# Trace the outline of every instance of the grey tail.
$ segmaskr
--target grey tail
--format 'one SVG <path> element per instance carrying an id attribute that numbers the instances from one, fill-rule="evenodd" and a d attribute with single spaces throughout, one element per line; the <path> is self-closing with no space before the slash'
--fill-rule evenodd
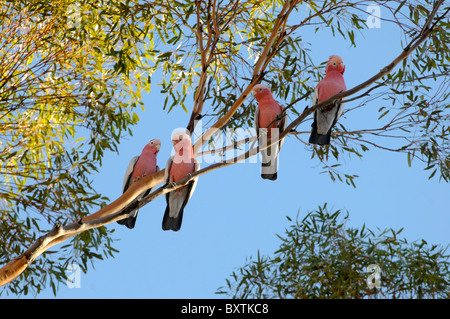
<path id="1" fill-rule="evenodd" d="M 330 143 L 331 131 L 331 127 L 330 130 L 325 134 L 318 134 L 317 131 L 317 125 L 315 119 L 312 125 L 312 131 L 309 139 L 309 143 L 313 144 L 324 145 L 329 145 Z"/>
<path id="2" fill-rule="evenodd" d="M 266 179 L 274 181 L 277 179 L 277 172 L 269 174 L 265 173 L 261 173 L 261 177 L 264 179 Z M 269 167 L 271 166 L 270 162 L 269 164 L 263 163 L 262 165 L 262 169 L 264 172 L 264 167 Z"/>
<path id="3" fill-rule="evenodd" d="M 133 229 L 135 226 L 136 221 L 139 210 L 140 209 L 136 209 L 134 210 L 133 210 L 128 213 L 129 217 L 116 222 L 119 223 L 117 224 L 124 225 L 129 229 Z M 152 188 L 151 188 L 146 191 L 145 192 L 143 196 L 144 197 L 146 196 L 151 192 Z M 123 191 L 125 192 L 127 188 Z"/>
<path id="4" fill-rule="evenodd" d="M 137 217 L 138 210 L 137 209 L 135 215 L 133 210 L 133 212 L 130 212 L 130 215 L 134 214 L 134 217 L 132 216 L 129 217 L 121 220 L 116 222 L 121 225 L 125 225 L 127 228 L 132 229 L 136 226 L 135 225 Z"/>
<path id="5" fill-rule="evenodd" d="M 273 151 L 272 147 L 270 147 L 265 150 L 265 157 L 263 154 L 263 161 L 261 165 L 261 177 L 264 179 L 275 181 L 277 178 L 277 171 L 278 151 L 276 154 L 272 155 L 272 151 Z"/>
<path id="6" fill-rule="evenodd" d="M 331 130 L 326 134 L 322 135 L 323 134 L 317 134 L 317 132 L 312 132 L 309 141 L 309 143 L 313 144 L 324 145 L 328 145 L 330 144 Z"/>
<path id="7" fill-rule="evenodd" d="M 181 209 L 176 218 L 173 218 L 169 216 L 169 212 L 170 210 L 169 205 L 167 205 L 163 219 L 162 224 L 162 229 L 165 231 L 169 230 L 176 231 L 180 230 L 182 222 L 183 213 L 184 209 L 184 205 Z"/>

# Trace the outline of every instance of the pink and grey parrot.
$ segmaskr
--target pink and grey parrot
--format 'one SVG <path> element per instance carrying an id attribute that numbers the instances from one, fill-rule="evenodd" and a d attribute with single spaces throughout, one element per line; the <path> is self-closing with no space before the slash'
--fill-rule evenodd
<path id="1" fill-rule="evenodd" d="M 315 89 L 313 100 L 313 105 L 325 100 L 337 94 L 346 90 L 346 87 L 343 75 L 345 68 L 342 58 L 336 55 L 331 55 L 326 67 L 326 75 L 318 84 Z M 334 103 L 324 108 L 316 110 L 314 114 L 314 120 L 312 126 L 312 131 L 310 136 L 309 143 L 322 145 L 326 145 L 330 144 L 331 130 L 339 119 L 343 112 L 345 103 L 341 103 L 341 100 L 336 100 Z"/>
<path id="2" fill-rule="evenodd" d="M 286 114 L 282 112 L 282 108 L 274 98 L 270 89 L 270 88 L 262 84 L 258 84 L 253 87 L 253 94 L 258 103 L 254 118 L 254 124 L 260 147 L 261 146 L 267 143 L 272 137 L 276 138 L 283 132 L 287 125 Z M 277 179 L 278 162 L 278 155 L 284 140 L 282 138 L 279 142 L 261 151 L 262 158 L 261 175 L 263 179 L 273 180 L 273 181 Z"/>
<path id="3" fill-rule="evenodd" d="M 157 153 L 160 151 L 161 143 L 159 139 L 153 139 L 145 146 L 140 155 L 132 158 L 125 173 L 123 184 L 123 193 L 136 181 L 145 176 L 153 174 L 159 171 L 159 167 L 157 165 Z M 129 213 L 129 217 L 118 221 L 118 223 L 125 226 L 130 229 L 134 228 L 139 209 L 134 209 Z M 152 191 L 152 187 L 138 196 L 135 200 L 140 201 Z"/>
<path id="4" fill-rule="evenodd" d="M 167 160 L 164 179 L 166 184 L 174 183 L 179 181 L 200 169 L 200 164 L 194 156 L 193 147 L 190 136 L 184 132 L 175 132 L 172 136 L 172 140 L 175 152 L 176 153 Z M 181 227 L 184 208 L 195 190 L 198 178 L 194 178 L 187 185 L 166 194 L 166 200 L 167 204 L 162 223 L 162 229 L 167 230 L 178 231 Z"/>

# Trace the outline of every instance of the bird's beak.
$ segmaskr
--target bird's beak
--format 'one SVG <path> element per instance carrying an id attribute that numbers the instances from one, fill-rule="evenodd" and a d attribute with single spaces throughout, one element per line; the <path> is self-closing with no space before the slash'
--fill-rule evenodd
<path id="1" fill-rule="evenodd" d="M 161 147 L 161 144 L 155 144 L 155 147 L 157 151 L 158 153 Z"/>
<path id="2" fill-rule="evenodd" d="M 173 146 L 174 146 L 179 142 L 177 140 L 172 140 Z"/>

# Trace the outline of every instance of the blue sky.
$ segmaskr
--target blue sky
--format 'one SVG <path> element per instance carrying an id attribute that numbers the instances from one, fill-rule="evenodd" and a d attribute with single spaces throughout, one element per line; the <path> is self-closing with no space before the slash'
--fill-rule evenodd
<path id="1" fill-rule="evenodd" d="M 260 163 L 239 163 L 201 176 L 194 194 L 185 210 L 182 228 L 179 232 L 165 232 L 160 228 L 165 207 L 165 198 L 161 196 L 140 210 L 135 229 L 130 230 L 115 223 L 106 226 L 116 230 L 113 237 L 119 240 L 113 246 L 121 251 L 115 257 L 96 262 L 95 268 L 80 277 L 81 288 L 70 288 L 61 284 L 57 298 L 222 298 L 214 293 L 237 268 L 243 266 L 250 256 L 256 256 L 259 249 L 262 254 L 271 254 L 279 247 L 280 241 L 275 234 L 284 235 L 284 229 L 290 225 L 285 216 L 301 218 L 326 202 L 330 210 L 339 209 L 348 210 L 350 214 L 350 227 L 360 227 L 364 224 L 372 230 L 389 228 L 398 229 L 405 227 L 402 235 L 410 241 L 424 239 L 430 244 L 449 245 L 448 226 L 450 222 L 448 203 L 449 185 L 435 178 L 428 180 L 429 172 L 423 170 L 426 165 L 416 160 L 408 168 L 406 155 L 371 148 L 362 158 L 340 158 L 341 171 L 358 175 L 355 188 L 339 182 L 333 182 L 327 174 L 322 174 L 321 164 L 315 159 L 311 160 L 311 150 L 290 135 L 285 141 L 280 156 L 278 180 L 274 182 L 260 179 Z M 176 108 L 169 114 L 162 110 L 164 97 L 154 85 L 150 94 L 144 96 L 145 111 L 137 111 L 141 121 L 133 130 L 133 136 L 123 139 L 119 147 L 119 154 L 111 153 L 106 154 L 99 172 L 94 178 L 95 189 L 112 200 L 121 195 L 123 175 L 130 159 L 139 154 L 147 142 L 155 137 L 163 142 L 158 157 L 158 164 L 162 169 L 171 153 L 171 135 L 174 129 L 186 126 L 190 116 L 180 108 Z M 311 43 L 315 65 L 325 62 L 331 54 L 340 54 L 346 65 L 345 79 L 348 88 L 354 87 L 376 73 L 400 53 L 400 33 L 394 30 L 389 23 L 382 21 L 380 28 L 370 29 L 357 38 L 357 47 L 351 47 L 337 35 L 334 39 L 328 31 L 304 34 L 304 40 Z M 378 108 L 385 102 L 378 98 L 361 109 L 346 114 L 340 120 L 349 130 L 377 127 Z M 54 298 L 50 286 L 37 298 Z M 302 123 L 298 130 L 309 130 L 311 122 Z M 356 102 L 349 102 L 346 107 L 357 106 Z"/>

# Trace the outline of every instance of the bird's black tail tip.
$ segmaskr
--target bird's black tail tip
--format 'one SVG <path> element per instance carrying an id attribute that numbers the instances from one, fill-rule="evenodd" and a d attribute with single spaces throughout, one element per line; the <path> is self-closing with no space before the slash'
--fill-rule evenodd
<path id="1" fill-rule="evenodd" d="M 331 133 L 327 134 L 318 134 L 314 132 L 310 135 L 309 142 L 310 144 L 325 145 L 329 145 L 330 143 L 330 141 Z"/>
<path id="2" fill-rule="evenodd" d="M 117 224 L 123 225 L 130 229 L 133 229 L 135 226 L 136 221 L 136 217 L 129 217 L 127 218 L 116 222 L 119 223 Z"/>
<path id="3" fill-rule="evenodd" d="M 171 230 L 174 231 L 179 231 L 181 227 L 183 214 L 184 208 L 180 210 L 176 218 L 170 217 L 169 214 L 169 205 L 167 205 L 164 215 L 162 223 L 162 229 L 165 231 Z"/>
<path id="4" fill-rule="evenodd" d="M 168 217 L 166 220 L 166 218 L 163 220 L 162 227 L 163 230 L 166 231 L 170 230 L 175 231 L 179 231 L 181 227 L 181 223 L 179 222 L 179 218 L 174 218 Z"/>
<path id="5" fill-rule="evenodd" d="M 261 166 L 261 177 L 264 179 L 275 181 L 277 178 L 277 172 L 276 161 L 272 166 L 272 161 L 267 162 L 269 163 L 265 163 L 263 162 Z"/>
<path id="6" fill-rule="evenodd" d="M 277 180 L 277 173 L 270 174 L 266 174 L 262 173 L 261 176 L 264 179 L 270 180 L 274 181 Z"/>

